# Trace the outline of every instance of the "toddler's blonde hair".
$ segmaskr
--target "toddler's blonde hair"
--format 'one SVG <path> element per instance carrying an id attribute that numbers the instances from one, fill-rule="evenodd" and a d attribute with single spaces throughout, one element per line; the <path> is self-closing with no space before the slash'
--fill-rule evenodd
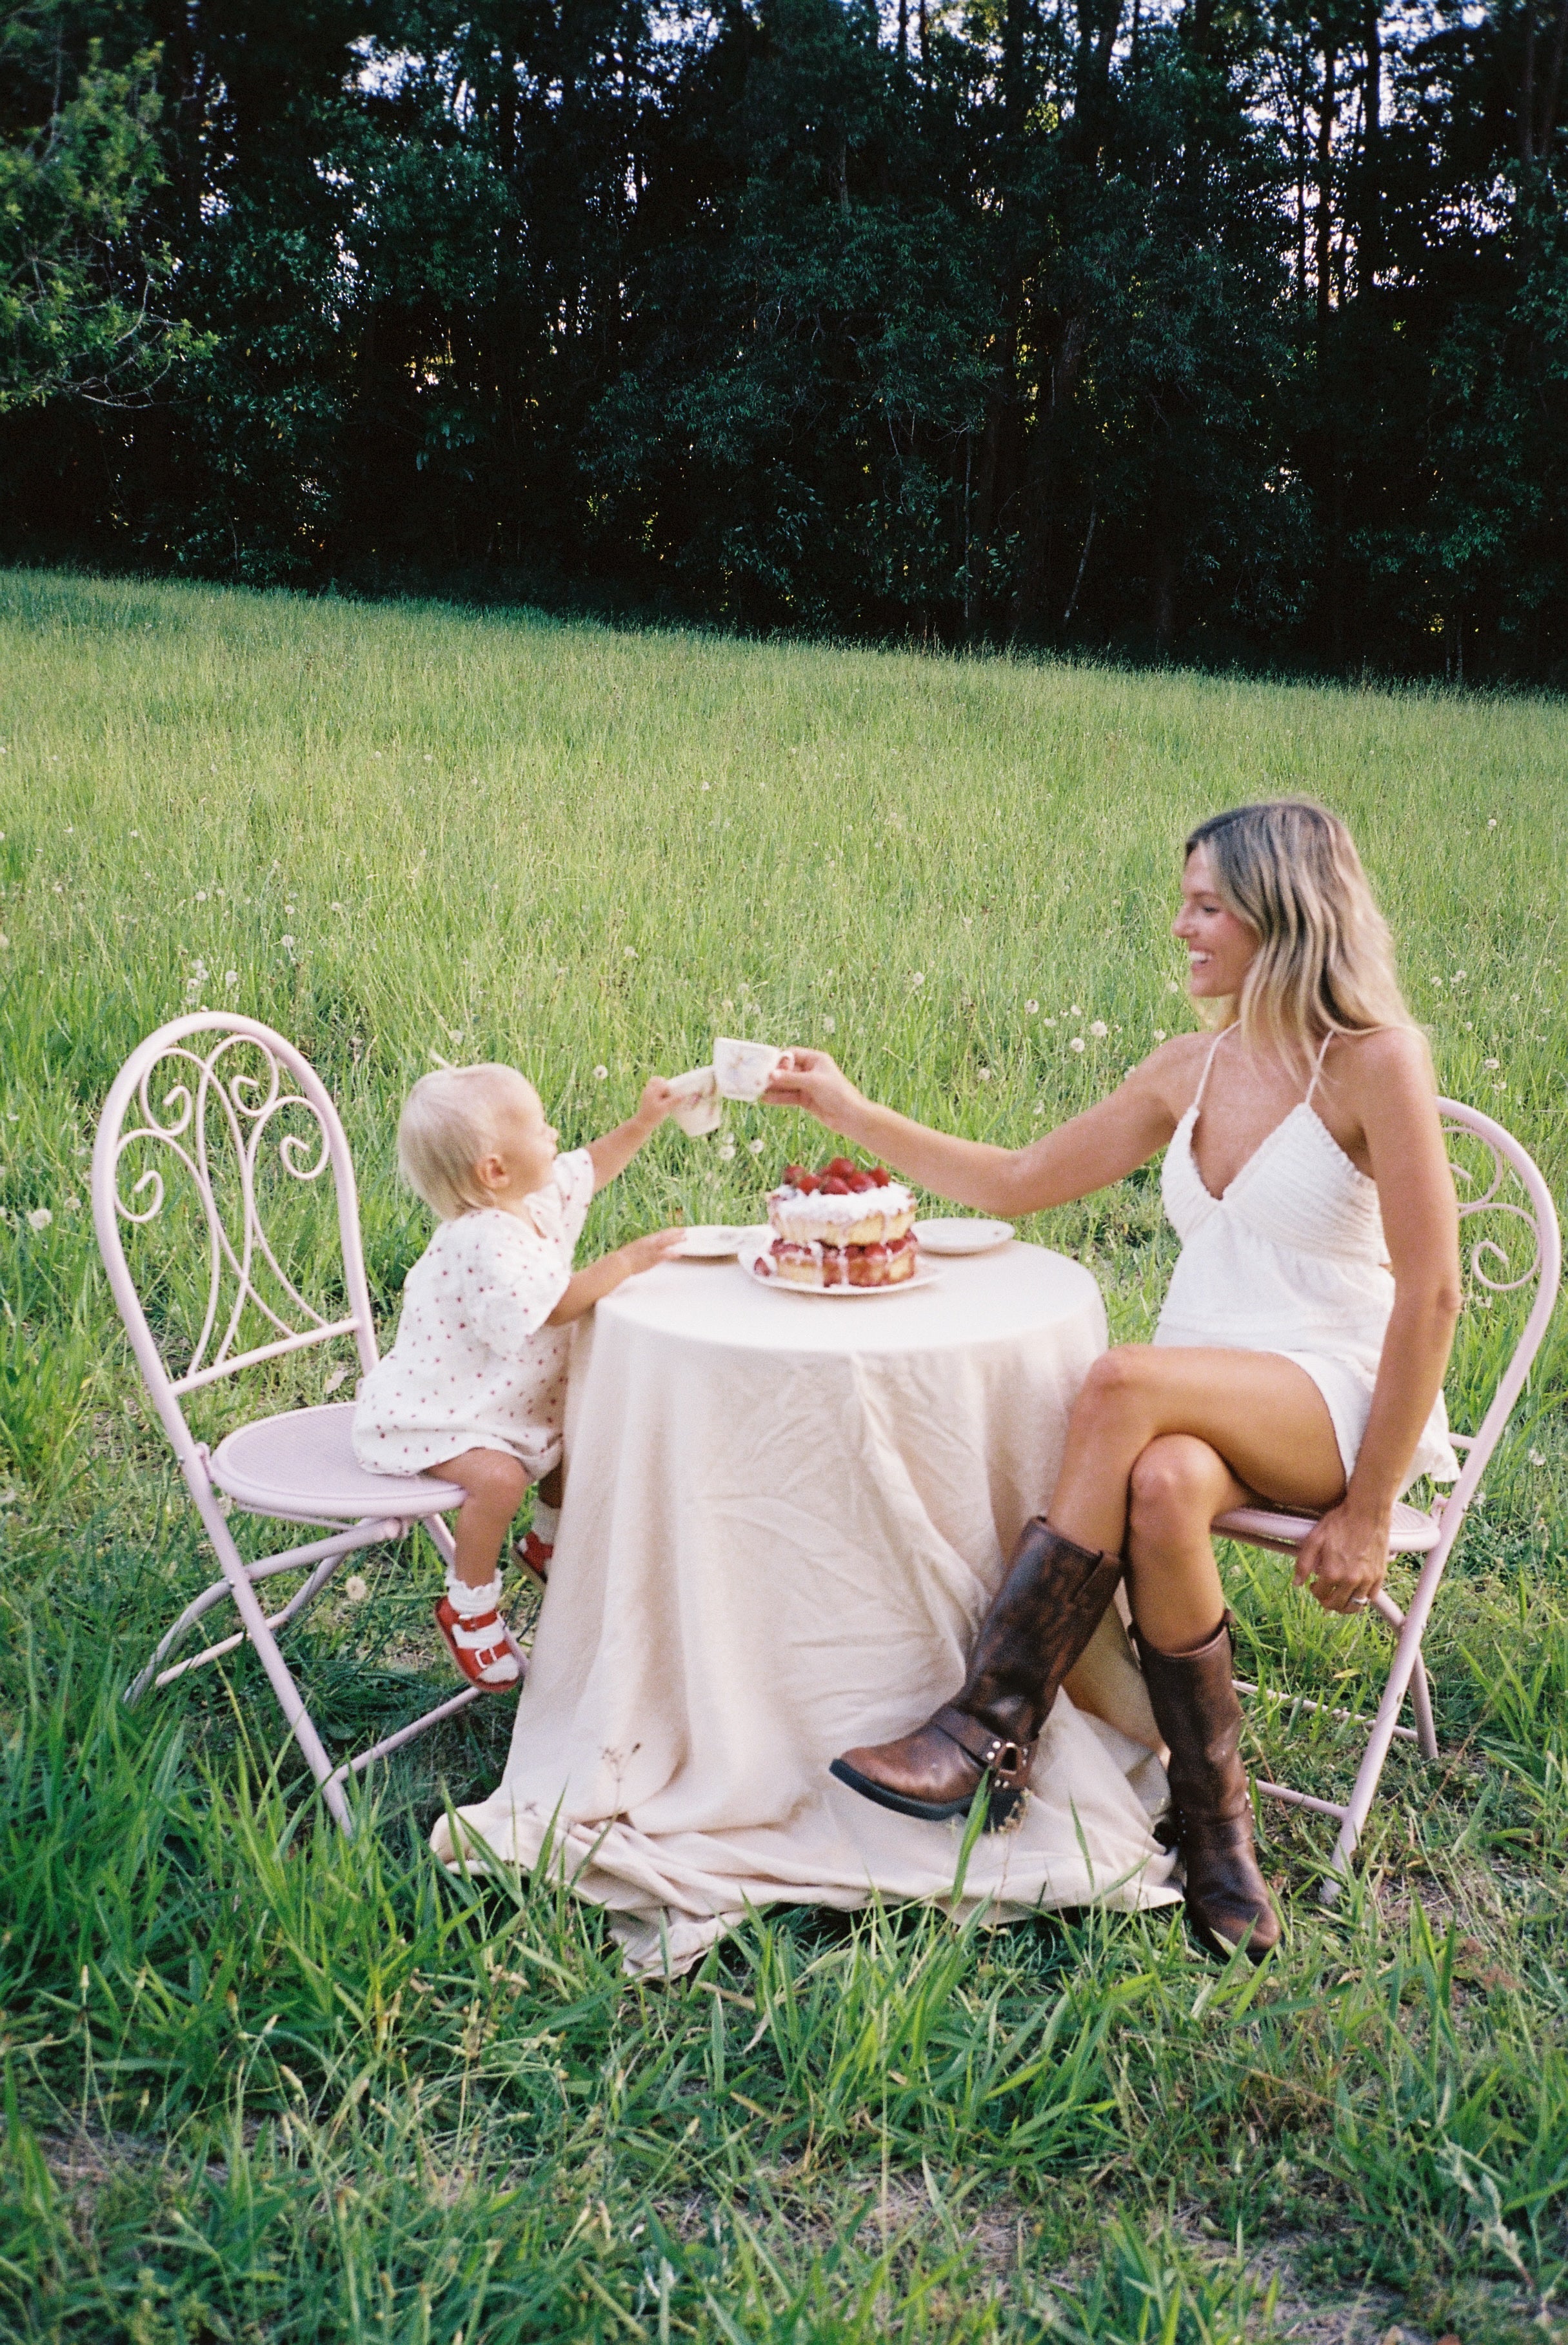
<path id="1" fill-rule="evenodd" d="M 1329 1031 L 1348 1034 L 1416 1024 L 1399 990 L 1391 934 L 1374 899 L 1350 831 L 1339 817 L 1310 798 L 1288 797 L 1240 807 L 1200 824 L 1186 839 L 1184 856 L 1206 848 L 1219 895 L 1226 909 L 1253 929 L 1260 940 L 1232 1010 L 1248 1041 L 1264 1038 L 1292 1058 L 1310 1060 L 1311 1044 Z"/>
<path id="2" fill-rule="evenodd" d="M 515 1069 L 494 1063 L 481 1063 L 460 1068 L 441 1068 L 418 1080 L 404 1103 L 398 1130 L 398 1161 L 402 1178 L 443 1222 L 487 1206 L 491 1202 L 475 1177 L 480 1159 L 495 1150 L 499 1139 L 497 1108 L 508 1087 L 527 1081 Z"/>

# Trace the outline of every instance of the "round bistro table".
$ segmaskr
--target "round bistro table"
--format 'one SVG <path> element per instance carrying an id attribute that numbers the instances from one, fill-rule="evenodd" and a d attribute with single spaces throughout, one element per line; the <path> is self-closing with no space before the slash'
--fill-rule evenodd
<path id="1" fill-rule="evenodd" d="M 997 1919 L 1095 1900 L 1122 1907 L 1173 1902 L 1172 1862 L 1150 1831 L 1166 1792 L 1162 1769 L 1145 1745 L 1060 1696 L 1041 1741 L 1022 1824 L 978 1841 L 954 1903 L 962 1825 L 931 1825 L 882 1810 L 828 1776 L 836 1751 L 909 1730 L 962 1682 L 966 1650 L 1020 1527 L 1049 1500 L 1072 1402 L 1107 1337 L 1102 1299 L 1087 1269 L 1046 1249 L 1015 1242 L 985 1255 L 933 1261 L 934 1283 L 863 1298 L 808 1294 L 754 1279 L 732 1263 L 672 1262 L 626 1284 L 578 1329 L 568 1390 L 566 1505 L 505 1773 L 493 1796 L 460 1812 L 468 1858 L 550 1867 L 609 1912 L 630 1973 L 678 1974 L 751 1908 L 781 1902 L 852 1908 L 875 1897 L 942 1899 L 958 1913 L 985 1901 Z"/>

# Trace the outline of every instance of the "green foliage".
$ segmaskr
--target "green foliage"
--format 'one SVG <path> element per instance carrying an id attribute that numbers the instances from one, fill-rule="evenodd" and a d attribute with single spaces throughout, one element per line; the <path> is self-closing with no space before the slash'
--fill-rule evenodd
<path id="1" fill-rule="evenodd" d="M 160 316 L 153 305 L 167 290 L 174 264 L 167 249 L 144 239 L 144 214 L 165 177 L 156 132 L 163 104 L 155 85 L 160 53 L 151 46 L 134 55 L 122 71 L 103 65 L 100 42 L 93 40 L 74 96 L 58 106 L 46 124 L 0 144 L 0 411 L 43 403 L 62 393 L 109 405 L 147 396 L 194 344 L 189 325 Z M 0 27 L 0 78 L 30 63 L 63 13 L 54 6 L 14 11 Z"/>
<path id="2" fill-rule="evenodd" d="M 1089 1099 L 1185 1014 L 1168 925 L 1176 842 L 1197 817 L 1268 787 L 1320 792 L 1354 825 L 1448 1090 L 1498 1112 L 1563 1189 L 1560 821 L 1568 726 L 1554 703 L 1271 687 L 1030 663 L 772 646 L 404 607 L 74 580 L 34 572 L 0 578 L 0 1406 L 8 1438 L 0 1521 L 0 2338 L 40 2345 L 437 2345 L 689 2338 L 706 2345 L 1222 2345 L 1301 2331 L 1543 2344 L 1562 2336 L 1568 2192 L 1564 1782 L 1568 1635 L 1563 1350 L 1550 1348 L 1466 1532 L 1431 1631 L 1442 1766 L 1396 1746 L 1355 1883 L 1332 1916 L 1317 1905 L 1324 1827 L 1264 1802 L 1262 1848 L 1290 1917 L 1286 1946 L 1259 1972 L 1200 1957 L 1174 1915 L 1062 1914 L 1002 1929 L 931 1911 L 764 1912 L 672 1986 L 627 1985 L 602 1915 L 546 1876 L 466 1883 L 430 1860 L 431 1821 L 500 1775 L 511 1706 L 478 1705 L 378 1772 L 352 1843 L 324 1821 L 243 1650 L 126 1711 L 121 1690 L 211 1567 L 117 1330 L 84 1202 L 97 1106 L 135 1041 L 197 1000 L 232 1002 L 298 1037 L 345 1110 L 378 1296 L 389 1319 L 424 1227 L 394 1175 L 396 1105 L 433 1050 L 521 1061 L 572 1141 L 627 1112 L 648 1069 L 692 1064 L 714 1030 L 823 1039 L 885 1096 L 970 1134 L 1017 1142 Z M 428 1619 L 437 1569 L 424 1548 L 369 1555 L 367 1603 L 323 1602 L 287 1634 L 330 1744 L 359 1747 L 450 1688 Z M 737 1107 L 732 1158 L 665 1131 L 597 1203 L 589 1249 L 671 1217 L 743 1220 L 801 1132 Z M 1364 1708 L 1386 1646 L 1299 1599 L 1272 1558 L 1225 1558 L 1250 1678 Z M 1147 1332 L 1171 1254 L 1146 1179 L 1031 1227 L 1094 1266 L 1118 1335 Z M 1249 1762 L 1327 1796 L 1343 1789 L 1353 1736 L 1283 1701 L 1249 1707 Z M 319 1354 L 201 1396 L 198 1433 L 217 1439 L 241 1411 L 321 1398 L 332 1363 Z M 1471 1297 L 1450 1392 L 1470 1423 L 1513 1323 Z M 288 1198 L 288 1260 L 328 1294 L 331 1248 L 313 1189 Z M 168 1256 L 158 1324 L 188 1335 L 191 1290 Z"/>
<path id="3" fill-rule="evenodd" d="M 732 0 L 710 10 L 619 0 L 522 8 L 507 0 L 277 0 L 261 14 L 151 0 L 24 0 L 5 20 L 15 94 L 2 100 L 12 415 L 0 428 L 0 543 L 268 584 L 420 582 L 871 638 L 1112 648 L 1116 653 L 1552 683 L 1568 675 L 1568 349 L 1563 295 L 1567 92 L 1557 0 L 1310 9 L 1199 0 L 1001 0 L 946 8 L 858 0 Z M 140 413 L 86 407 L 81 392 L 145 401 Z"/>

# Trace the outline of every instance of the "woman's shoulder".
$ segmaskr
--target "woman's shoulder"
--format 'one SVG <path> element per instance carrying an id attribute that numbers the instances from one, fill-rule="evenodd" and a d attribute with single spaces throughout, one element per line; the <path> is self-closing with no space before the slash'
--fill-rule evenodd
<path id="1" fill-rule="evenodd" d="M 1435 1096 L 1435 1079 L 1430 1046 L 1424 1031 L 1413 1025 L 1380 1027 L 1358 1033 L 1339 1033 L 1333 1037 L 1324 1055 L 1324 1079 L 1355 1096 L 1370 1095 L 1393 1086 L 1398 1091 Z"/>
<path id="2" fill-rule="evenodd" d="M 1212 1032 L 1200 1030 L 1179 1033 L 1158 1042 L 1155 1050 L 1131 1071 L 1131 1077 L 1158 1093 L 1178 1121 L 1191 1103 L 1202 1076 L 1203 1070 L 1217 1038 Z"/>

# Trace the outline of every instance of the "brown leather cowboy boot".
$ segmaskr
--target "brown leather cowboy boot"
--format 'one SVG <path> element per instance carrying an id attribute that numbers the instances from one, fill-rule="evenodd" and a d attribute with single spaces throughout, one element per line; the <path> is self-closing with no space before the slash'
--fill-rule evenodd
<path id="1" fill-rule="evenodd" d="M 1171 1826 L 1185 1863 L 1187 1910 L 1196 1933 L 1210 1950 L 1228 1958 L 1244 1940 L 1247 1955 L 1256 1963 L 1279 1942 L 1282 1931 L 1256 1858 L 1250 1792 L 1239 1753 L 1242 1712 L 1232 1680 L 1231 1613 L 1227 1609 L 1215 1634 L 1197 1650 L 1173 1655 L 1158 1650 L 1139 1631 L 1137 1644 L 1155 1719 L 1169 1748 L 1168 1776 L 1172 1804 Z"/>
<path id="2" fill-rule="evenodd" d="M 919 1819 L 939 1821 L 966 1813 L 987 1770 L 991 1785 L 986 1829 L 997 1829 L 1021 1807 L 1037 1738 L 1063 1678 L 1080 1657 L 1110 1601 L 1122 1568 L 1120 1558 L 1078 1547 L 1036 1517 L 1024 1528 L 1004 1581 L 980 1626 L 963 1687 L 923 1725 L 905 1737 L 877 1746 L 853 1749 L 831 1762 L 831 1774 L 880 1805 Z"/>

